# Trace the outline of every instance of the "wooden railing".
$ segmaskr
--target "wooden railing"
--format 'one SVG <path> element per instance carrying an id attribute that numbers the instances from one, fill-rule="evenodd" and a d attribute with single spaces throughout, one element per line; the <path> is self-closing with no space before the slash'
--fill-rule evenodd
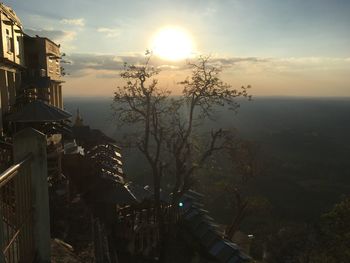
<path id="1" fill-rule="evenodd" d="M 24 160 L 12 166 L 0 175 L 0 206 L 2 218 L 1 222 L 2 226 L 0 237 L 2 241 L 2 245 L 3 261 L 11 263 L 24 262 L 33 262 L 35 255 L 34 242 L 32 196 L 31 175 L 30 161 L 32 156 L 28 155 Z"/>

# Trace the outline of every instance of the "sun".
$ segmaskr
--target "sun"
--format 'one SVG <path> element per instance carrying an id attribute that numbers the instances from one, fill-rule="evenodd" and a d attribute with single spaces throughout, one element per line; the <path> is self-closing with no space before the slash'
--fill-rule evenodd
<path id="1" fill-rule="evenodd" d="M 194 45 L 191 36 L 183 29 L 179 27 L 164 27 L 157 32 L 154 37 L 152 41 L 152 50 L 154 54 L 164 59 L 173 61 L 182 60 L 190 57 L 193 53 Z"/>

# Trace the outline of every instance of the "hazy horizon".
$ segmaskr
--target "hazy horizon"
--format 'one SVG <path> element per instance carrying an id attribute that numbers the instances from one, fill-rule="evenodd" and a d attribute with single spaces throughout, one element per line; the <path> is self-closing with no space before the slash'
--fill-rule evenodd
<path id="1" fill-rule="evenodd" d="M 200 129 L 205 130 L 220 127 L 224 129 L 236 129 L 242 138 L 253 141 L 259 145 L 268 161 L 268 173 L 257 180 L 256 185 L 258 192 L 267 198 L 289 218 L 299 217 L 303 220 L 318 217 L 320 213 L 331 207 L 341 196 L 349 191 L 349 175 L 350 169 L 348 159 L 350 148 L 350 98 L 339 98 L 338 99 L 281 97 L 260 98 L 249 102 L 241 100 L 241 106 L 237 114 L 224 110 L 218 111 L 215 115 L 215 121 L 206 121 Z M 121 144 L 126 127 L 118 128 L 113 120 L 110 106 L 112 102 L 111 98 L 71 98 L 66 100 L 66 108 L 73 113 L 73 123 L 78 107 L 85 124 L 94 129 L 100 129 Z M 143 182 L 141 178 L 151 178 L 143 175 L 144 171 L 140 162 L 141 156 L 132 150 L 123 148 L 124 168 L 129 180 L 139 180 L 146 185 L 150 182 Z M 226 217 L 223 213 L 220 217 Z"/>

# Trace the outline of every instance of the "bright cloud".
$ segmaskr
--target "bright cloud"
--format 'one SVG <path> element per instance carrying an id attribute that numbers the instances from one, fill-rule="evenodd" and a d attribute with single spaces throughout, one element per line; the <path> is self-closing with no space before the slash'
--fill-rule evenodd
<path id="1" fill-rule="evenodd" d="M 71 44 L 73 40 L 75 40 L 76 36 L 76 32 L 72 31 L 57 30 L 45 29 L 27 29 L 26 28 L 25 33 L 31 36 L 35 36 L 37 35 L 41 37 L 46 37 L 57 43 L 62 45 L 62 50 L 67 52 L 68 51 L 74 50 L 74 46 Z"/>
<path id="2" fill-rule="evenodd" d="M 114 38 L 119 36 L 121 32 L 121 31 L 122 30 L 113 28 L 109 28 L 101 27 L 103 28 L 98 28 L 97 31 L 101 33 L 105 33 L 106 35 L 106 37 L 110 38 Z"/>
<path id="3" fill-rule="evenodd" d="M 60 22 L 60 23 L 68 25 L 76 26 L 80 26 L 81 27 L 85 26 L 85 20 L 83 18 L 79 18 L 77 19 L 62 19 Z"/>
<path id="4" fill-rule="evenodd" d="M 211 63 L 229 72 L 237 72 L 247 74 L 253 74 L 267 72 L 303 72 L 320 71 L 329 70 L 327 71 L 341 70 L 350 71 L 350 58 L 344 58 L 311 57 L 293 58 L 269 58 L 247 57 L 211 57 Z M 140 53 L 141 54 L 125 55 L 91 54 L 71 54 L 68 58 L 72 62 L 68 69 L 72 72 L 72 76 L 77 72 L 81 72 L 87 69 L 94 69 L 97 76 L 100 71 L 112 71 L 119 70 L 123 67 L 123 63 L 126 62 L 130 64 L 142 64 L 144 61 L 144 55 Z M 157 57 L 153 57 L 151 61 L 153 65 L 161 69 L 180 71 L 185 70 L 188 68 L 185 61 L 179 61 L 173 62 L 165 61 Z"/>

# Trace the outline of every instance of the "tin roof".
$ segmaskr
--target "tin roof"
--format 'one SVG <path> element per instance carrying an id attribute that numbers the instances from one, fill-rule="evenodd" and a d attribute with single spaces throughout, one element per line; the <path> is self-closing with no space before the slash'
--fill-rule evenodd
<path id="1" fill-rule="evenodd" d="M 18 111 L 8 116 L 7 120 L 14 122 L 48 122 L 65 120 L 71 117 L 72 115 L 65 111 L 44 102 L 40 100 L 35 100 L 25 105 Z"/>
<path id="2" fill-rule="evenodd" d="M 179 200 L 183 203 L 182 212 L 184 224 L 190 231 L 190 232 L 200 243 L 206 250 L 210 256 L 214 258 L 216 262 L 225 263 L 238 263 L 249 262 L 250 258 L 243 253 L 237 245 L 224 238 L 219 228 L 215 223 L 213 218 L 209 216 L 208 211 L 203 209 L 203 204 L 201 203 L 203 195 L 193 191 L 189 191 Z"/>

